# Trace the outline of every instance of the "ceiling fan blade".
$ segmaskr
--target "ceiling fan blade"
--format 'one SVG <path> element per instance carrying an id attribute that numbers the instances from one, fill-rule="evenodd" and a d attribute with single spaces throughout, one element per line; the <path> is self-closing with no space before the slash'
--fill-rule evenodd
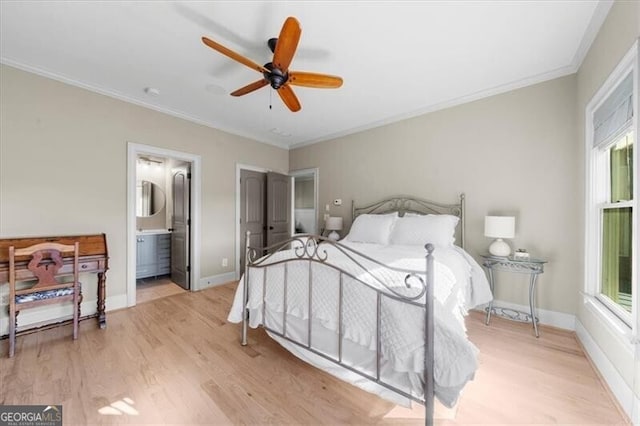
<path id="1" fill-rule="evenodd" d="M 299 101 L 292 89 L 288 84 L 284 84 L 286 85 L 281 86 L 277 91 L 281 98 L 285 104 L 292 112 L 296 112 L 300 110 L 301 106 Z"/>
<path id="2" fill-rule="evenodd" d="M 224 55 L 253 69 L 261 73 L 269 72 L 266 68 L 237 53 L 206 37 L 201 37 L 204 44 Z"/>
<path id="3" fill-rule="evenodd" d="M 261 88 L 269 84 L 267 80 L 263 79 L 262 79 L 241 88 L 231 93 L 231 96 L 242 96 L 252 92 Z"/>
<path id="4" fill-rule="evenodd" d="M 284 23 L 277 41 L 272 62 L 278 68 L 286 73 L 296 51 L 301 34 L 301 30 L 300 25 L 296 18 L 292 17 L 288 17 Z"/>
<path id="5" fill-rule="evenodd" d="M 291 85 L 308 87 L 319 88 L 338 88 L 342 86 L 343 82 L 341 77 L 329 75 L 307 72 L 291 71 L 293 72 L 289 72 L 289 77 L 288 81 Z"/>

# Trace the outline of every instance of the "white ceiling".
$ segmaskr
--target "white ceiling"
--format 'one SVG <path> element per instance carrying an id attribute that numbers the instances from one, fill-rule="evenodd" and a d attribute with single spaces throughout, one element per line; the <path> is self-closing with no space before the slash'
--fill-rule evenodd
<path id="1" fill-rule="evenodd" d="M 610 8 L 610 1 L 553 0 L 523 1 L 450 1 L 417 2 L 379 1 L 180 2 L 138 1 L 74 2 L 32 1 L 0 2 L 0 62 L 250 138 L 284 147 L 299 146 L 347 134 L 575 72 Z M 267 38 L 277 37 L 286 16 L 296 16 L 302 25 L 302 37 L 290 69 L 340 75 L 345 81 L 341 89 L 294 88 L 303 106 L 299 113 L 290 112 L 269 86 L 240 98 L 228 96 L 230 92 L 260 78 L 260 74 L 206 47 L 200 40 L 204 35 L 261 64 L 271 61 L 271 54 L 266 45 Z M 152 98 L 143 91 L 147 86 L 159 89 L 160 95 Z"/>

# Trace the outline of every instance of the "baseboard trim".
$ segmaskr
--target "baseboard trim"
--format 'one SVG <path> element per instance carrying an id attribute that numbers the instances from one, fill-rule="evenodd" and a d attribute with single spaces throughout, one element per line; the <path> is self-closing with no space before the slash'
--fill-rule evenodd
<path id="1" fill-rule="evenodd" d="M 619 406 L 632 422 L 632 424 L 640 425 L 640 399 L 636 396 L 615 367 L 604 353 L 579 320 L 576 320 L 576 334 L 587 355 L 608 387 L 611 393 L 617 401 Z M 633 409 L 635 405 L 635 413 Z"/>
<path id="2" fill-rule="evenodd" d="M 128 307 L 127 294 L 122 294 L 114 296 L 107 297 L 105 304 L 105 308 L 106 312 L 121 309 Z M 94 305 L 97 302 L 93 301 Z M 97 306 L 96 309 L 97 311 Z"/>
<path id="3" fill-rule="evenodd" d="M 228 283 L 236 280 L 236 276 L 235 271 L 211 276 L 202 278 L 199 281 L 198 289 L 196 291 Z"/>
<path id="4" fill-rule="evenodd" d="M 539 324 L 547 325 L 567 330 L 575 331 L 576 319 L 575 315 L 565 313 L 536 308 L 536 314 L 539 320 Z M 511 309 L 528 313 L 530 310 L 529 306 L 521 305 L 499 300 L 494 300 L 493 304 L 496 306 L 505 307 Z M 486 305 L 478 309 L 483 311 Z"/>

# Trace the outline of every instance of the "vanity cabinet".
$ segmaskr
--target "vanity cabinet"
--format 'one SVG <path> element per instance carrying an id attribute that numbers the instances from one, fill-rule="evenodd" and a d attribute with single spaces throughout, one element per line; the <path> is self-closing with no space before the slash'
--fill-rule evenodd
<path id="1" fill-rule="evenodd" d="M 154 276 L 169 274 L 171 269 L 171 260 L 170 256 L 171 252 L 171 235 L 167 233 L 160 234 L 139 234 L 137 237 L 136 262 L 136 279 Z"/>

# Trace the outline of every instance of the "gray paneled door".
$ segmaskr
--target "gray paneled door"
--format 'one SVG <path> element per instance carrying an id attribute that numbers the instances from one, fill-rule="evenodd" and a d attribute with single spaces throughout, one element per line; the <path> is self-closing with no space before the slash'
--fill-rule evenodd
<path id="1" fill-rule="evenodd" d="M 291 179 L 289 176 L 271 172 L 267 173 L 267 245 L 270 246 L 290 238 L 291 224 Z"/>
<path id="2" fill-rule="evenodd" d="M 240 241 L 241 245 L 240 254 L 240 272 L 244 273 L 245 257 L 246 231 L 251 231 L 251 237 L 250 246 L 255 247 L 265 247 L 265 235 L 266 225 L 265 220 L 266 206 L 265 202 L 266 196 L 266 174 L 260 172 L 248 170 L 241 170 L 240 181 L 241 192 L 240 211 Z"/>
<path id="3" fill-rule="evenodd" d="M 190 172 L 188 166 L 175 167 L 172 177 L 172 196 L 173 200 L 172 217 L 171 252 L 171 280 L 185 289 L 189 289 L 190 257 L 189 249 L 190 245 Z"/>

